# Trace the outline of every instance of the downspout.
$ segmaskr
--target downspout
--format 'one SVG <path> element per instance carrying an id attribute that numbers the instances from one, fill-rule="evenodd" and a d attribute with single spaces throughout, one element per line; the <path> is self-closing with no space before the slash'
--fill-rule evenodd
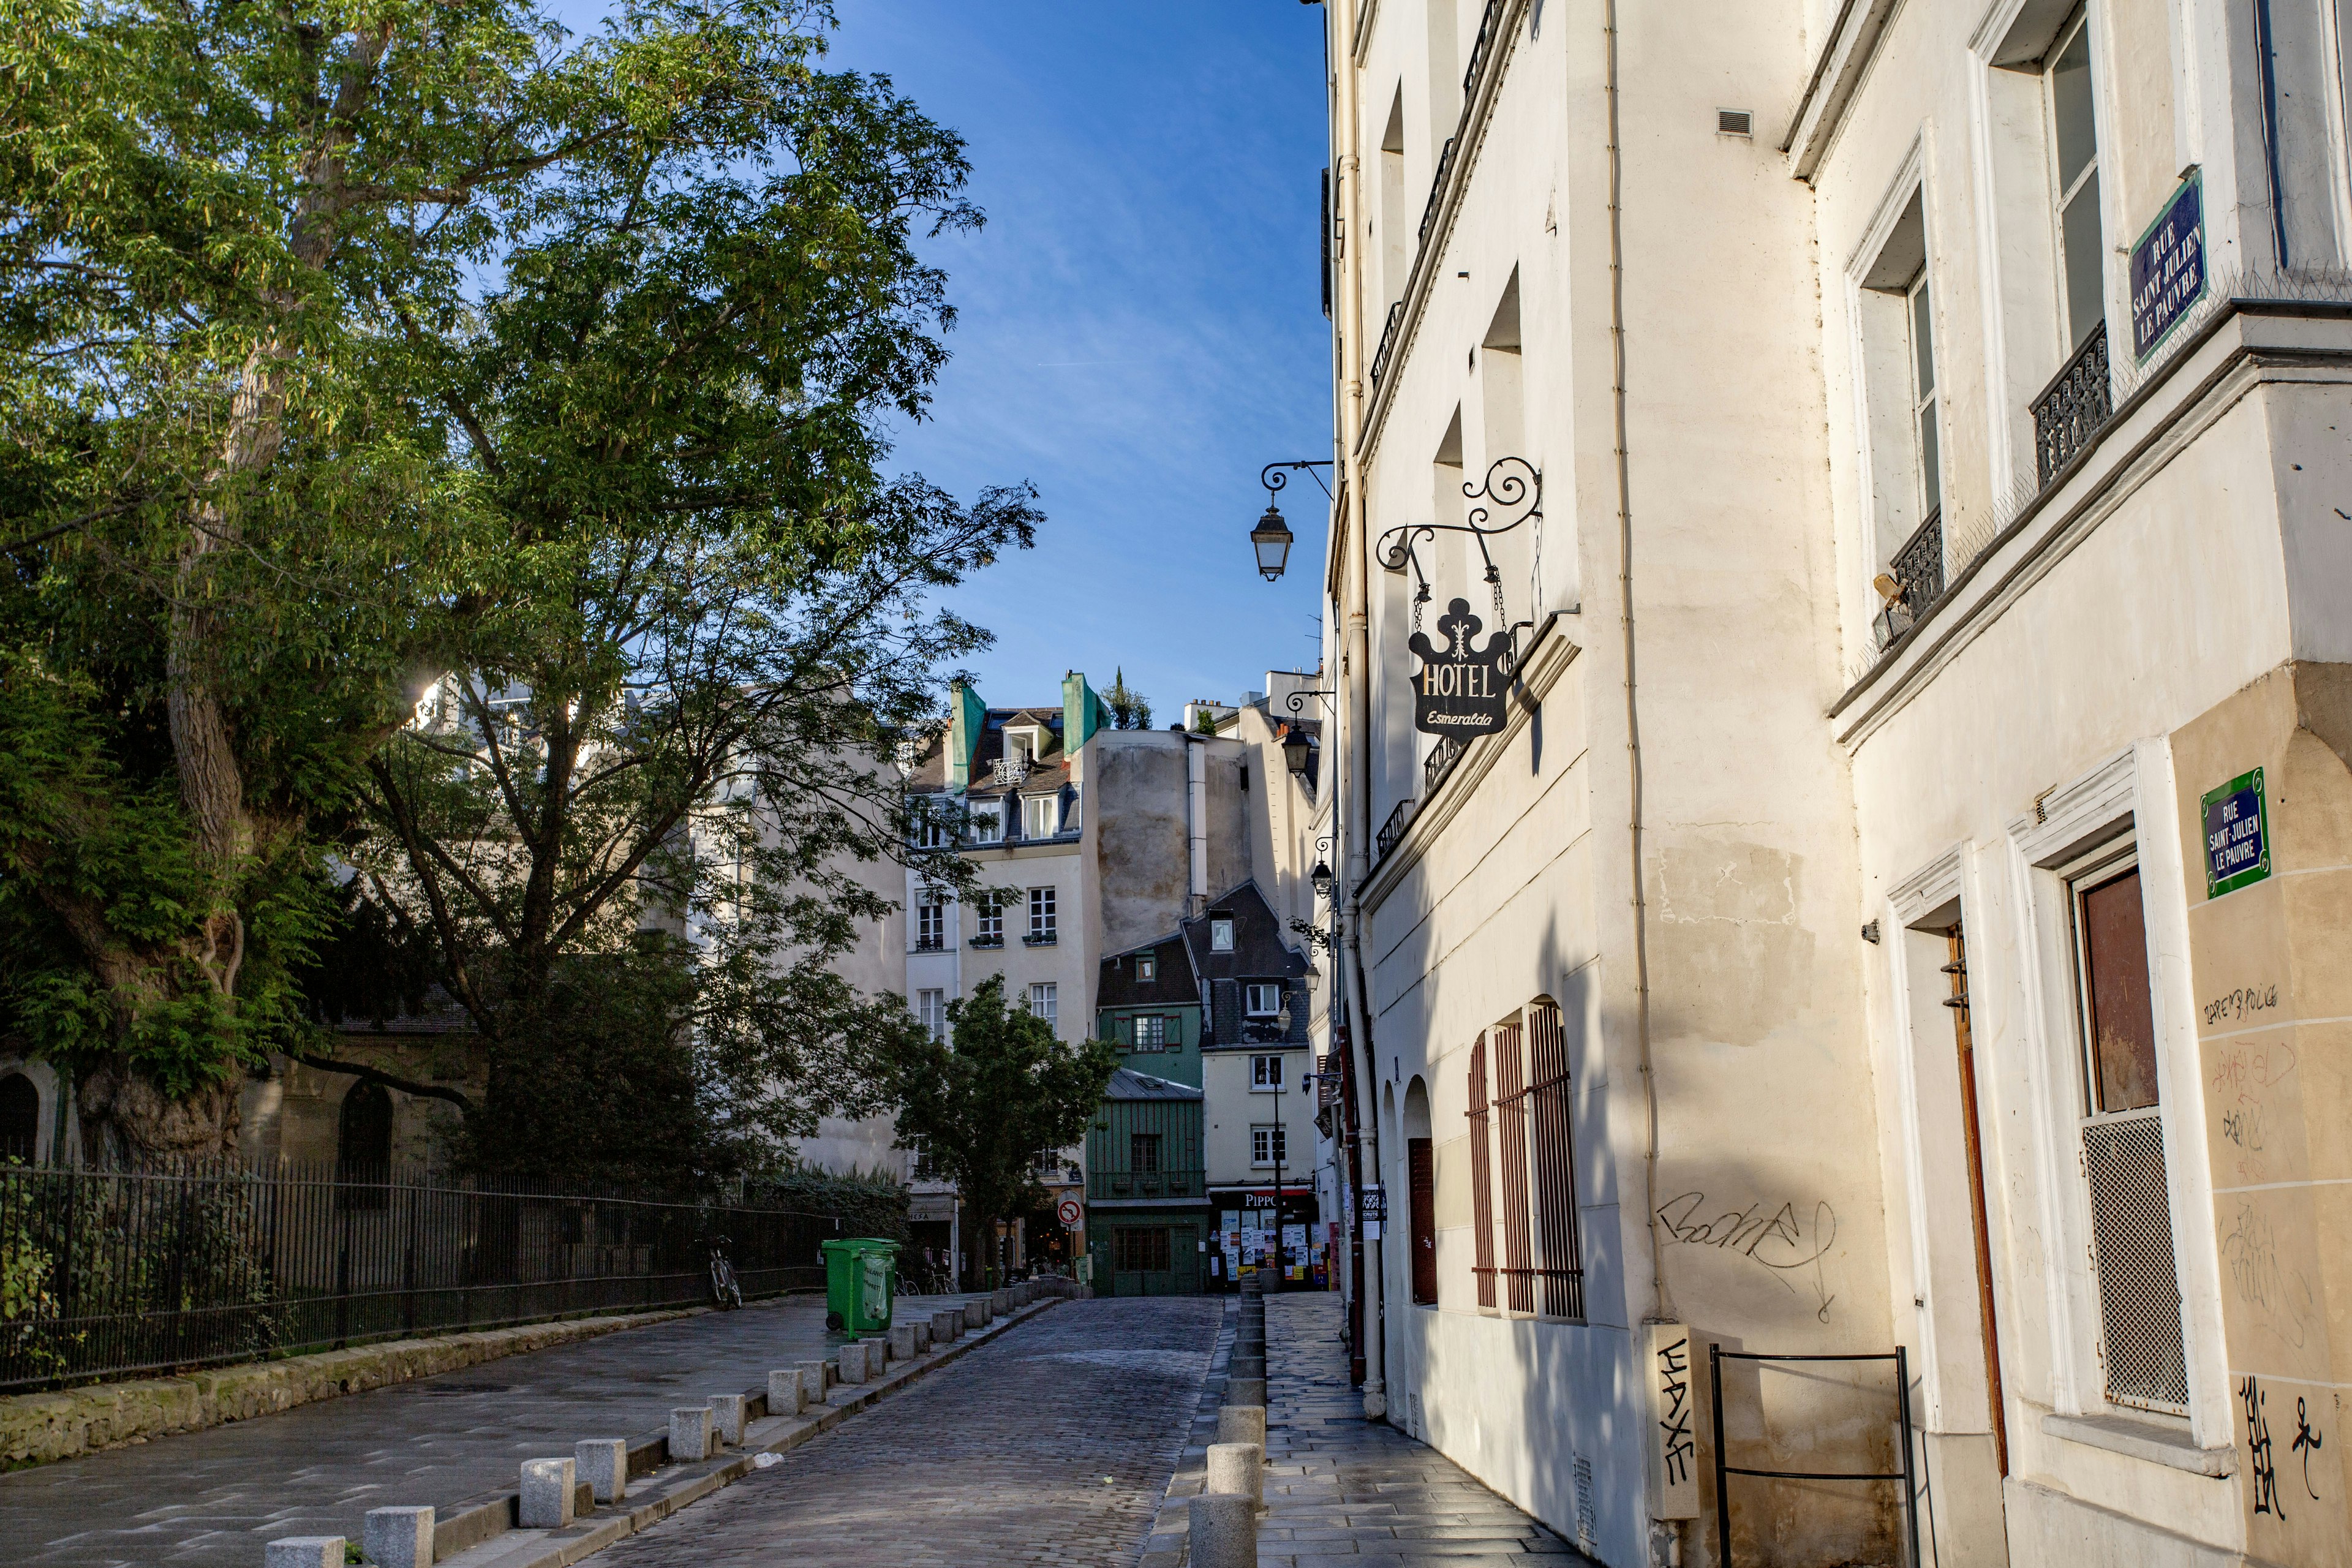
<path id="1" fill-rule="evenodd" d="M 1342 272 L 1340 444 L 1353 568 L 1341 573 L 1347 596 L 1346 630 L 1348 788 L 1343 818 L 1348 907 L 1343 950 L 1351 994 L 1349 1040 L 1356 1122 L 1349 1130 L 1358 1192 L 1362 1191 L 1364 1123 L 1370 1126 L 1370 1179 L 1378 1184 L 1381 1174 L 1377 1114 L 1373 1100 L 1371 1016 L 1360 943 L 1362 911 L 1358 891 L 1368 870 L 1370 756 L 1368 614 L 1368 575 L 1371 567 L 1360 447 L 1364 408 L 1360 125 L 1354 53 L 1359 0 L 1339 0 L 1337 9 L 1341 30 L 1335 54 L 1344 152 L 1340 163 L 1347 223 Z M 1350 1215 L 1349 1223 L 1363 1258 L 1360 1310 L 1365 1369 L 1362 1395 L 1365 1416 L 1376 1420 L 1385 1417 L 1382 1244 L 1362 1239 L 1360 1215 Z"/>
<path id="2" fill-rule="evenodd" d="M 2270 0 L 2253 0 L 2252 16 L 2263 100 L 2261 130 L 2271 199 L 2271 216 L 2278 271 L 2284 273 L 2290 264 L 2280 158 L 2276 78 Z"/>
<path id="3" fill-rule="evenodd" d="M 1207 893 L 1208 853 L 1205 816 L 1205 738 L 1188 732 L 1186 736 L 1187 754 L 1187 816 L 1189 852 L 1188 917 L 1196 917 L 1205 910 Z"/>
<path id="4" fill-rule="evenodd" d="M 1616 0 L 1604 0 L 1605 69 L 1613 436 L 1621 553 L 1620 577 L 1629 789 L 1629 842 L 1633 922 L 1637 1048 L 1645 1113 L 1645 1216 L 1653 1270 L 1653 1321 L 1672 1321 L 1671 1306 L 1664 1278 L 1658 1216 L 1659 1111 L 1652 1054 L 1650 989 L 1646 943 L 1646 905 L 1643 856 L 1644 785 L 1638 711 L 1626 381 L 1627 374 L 1622 231 L 1622 159 L 1619 114 L 1620 92 Z"/>

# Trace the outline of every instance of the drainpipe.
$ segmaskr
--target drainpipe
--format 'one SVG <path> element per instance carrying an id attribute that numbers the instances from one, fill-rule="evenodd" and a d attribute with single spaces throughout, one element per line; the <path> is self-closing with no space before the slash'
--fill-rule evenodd
<path id="1" fill-rule="evenodd" d="M 1205 908 L 1208 887 L 1208 847 L 1205 816 L 1205 737 L 1187 732 L 1187 819 L 1189 851 L 1188 915 L 1197 917 Z"/>
<path id="2" fill-rule="evenodd" d="M 1369 541 L 1360 446 L 1364 415 L 1363 209 L 1357 68 L 1354 60 L 1359 0 L 1338 0 L 1339 36 L 1335 47 L 1345 220 L 1341 277 L 1339 442 L 1352 567 L 1341 572 L 1347 595 L 1343 722 L 1347 734 L 1347 792 L 1341 819 L 1347 904 L 1341 983 L 1348 986 L 1355 1123 L 1349 1130 L 1352 1169 L 1360 1192 L 1367 1163 L 1374 1184 L 1382 1180 L 1372 1065 L 1371 1017 L 1359 939 L 1363 911 L 1356 892 L 1369 868 L 1370 695 L 1369 691 L 1368 583 L 1373 562 Z M 1363 1410 L 1368 1420 L 1385 1415 L 1382 1244 L 1363 1239 L 1357 1215 L 1348 1218 L 1363 1259 L 1360 1314 L 1364 1362 Z M 1362 1157 L 1366 1121 L 1371 1133 L 1369 1162 Z"/>

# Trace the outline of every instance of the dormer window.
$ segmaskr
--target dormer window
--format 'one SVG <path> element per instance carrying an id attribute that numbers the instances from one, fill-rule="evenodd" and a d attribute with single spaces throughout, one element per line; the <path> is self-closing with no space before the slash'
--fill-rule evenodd
<path id="1" fill-rule="evenodd" d="M 1229 952 L 1234 950 L 1234 922 L 1230 917 L 1220 917 L 1212 919 L 1210 926 L 1210 951 L 1216 952 Z"/>
<path id="2" fill-rule="evenodd" d="M 986 844 L 1000 842 L 1004 835 L 1004 802 L 1000 799 L 987 799 L 971 802 L 969 808 L 970 837 L 972 843 Z"/>
<path id="3" fill-rule="evenodd" d="M 1137 977 L 1139 982 L 1153 982 L 1156 978 L 1156 955 L 1150 954 L 1139 955 L 1137 962 Z"/>
<path id="4" fill-rule="evenodd" d="M 1054 837 L 1060 829 L 1060 801 L 1057 794 L 1025 797 L 1023 802 L 1024 816 L 1023 831 L 1024 837 L 1035 839 Z"/>
<path id="5" fill-rule="evenodd" d="M 1281 1011 L 1282 987 L 1277 984 L 1261 984 L 1252 983 L 1245 989 L 1245 1009 L 1247 1016 L 1255 1017 L 1272 1017 Z"/>

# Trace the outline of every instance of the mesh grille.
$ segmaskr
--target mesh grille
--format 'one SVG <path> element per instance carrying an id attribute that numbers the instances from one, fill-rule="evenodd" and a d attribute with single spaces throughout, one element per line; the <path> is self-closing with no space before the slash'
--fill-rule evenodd
<path id="1" fill-rule="evenodd" d="M 2153 1115 L 2087 1124 L 2084 1129 L 2085 1171 L 2089 1184 L 2101 1304 L 2107 1396 L 2116 1404 L 2185 1410 L 2188 1396 L 2179 1293 L 2159 1119 Z"/>

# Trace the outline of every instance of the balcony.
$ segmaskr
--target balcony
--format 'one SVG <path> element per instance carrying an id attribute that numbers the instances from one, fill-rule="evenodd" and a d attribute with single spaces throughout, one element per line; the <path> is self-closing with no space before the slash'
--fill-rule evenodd
<path id="1" fill-rule="evenodd" d="M 1886 576 L 1892 578 L 1897 589 L 1876 618 L 1879 647 L 1885 648 L 1925 616 L 1945 592 L 1945 543 L 1940 509 L 1934 510 L 1894 556 Z"/>
<path id="2" fill-rule="evenodd" d="M 1456 736 L 1448 735 L 1440 737 L 1435 747 L 1423 762 L 1424 778 L 1423 799 L 1433 798 L 1438 788 L 1466 749 L 1466 742 Z"/>
<path id="3" fill-rule="evenodd" d="M 1031 931 L 1022 938 L 1024 945 L 1030 947 L 1039 947 L 1057 944 L 1058 939 L 1055 930 Z"/>
<path id="4" fill-rule="evenodd" d="M 2044 488 L 2093 439 L 2113 414 L 2107 334 L 2104 321 L 2091 332 L 2074 356 L 2030 405 L 2035 421 L 2038 484 Z"/>
<path id="5" fill-rule="evenodd" d="M 1417 801 L 1409 797 L 1399 801 L 1376 836 L 1376 863 L 1386 858 L 1409 827 Z"/>
<path id="6" fill-rule="evenodd" d="M 969 946 L 975 949 L 1001 949 L 1005 945 L 1003 937 L 1001 932 L 994 934 L 982 934 L 970 939 Z"/>
<path id="7" fill-rule="evenodd" d="M 1376 388 L 1384 375 L 1394 344 L 1394 340 L 1404 311 L 1404 302 L 1401 300 L 1391 305 L 1378 348 L 1372 361 L 1370 373 L 1371 382 Z"/>
<path id="8" fill-rule="evenodd" d="M 1203 1167 L 1158 1172 L 1092 1171 L 1087 1176 L 1087 1195 L 1091 1199 L 1175 1199 L 1200 1198 L 1205 1194 L 1205 1171 Z"/>
<path id="9" fill-rule="evenodd" d="M 945 946 L 943 939 L 936 937 L 919 937 L 913 945 L 913 951 L 919 952 L 944 952 Z"/>

